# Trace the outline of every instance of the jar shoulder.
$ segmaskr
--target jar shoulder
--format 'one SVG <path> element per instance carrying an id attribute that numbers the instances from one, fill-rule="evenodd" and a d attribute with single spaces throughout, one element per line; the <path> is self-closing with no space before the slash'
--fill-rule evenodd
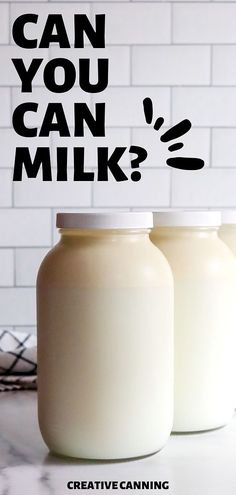
<path id="1" fill-rule="evenodd" d="M 231 249 L 234 255 L 236 255 L 236 232 L 232 232 L 225 229 L 226 230 L 220 230 L 219 235 L 220 239 Z"/>
<path id="2" fill-rule="evenodd" d="M 170 267 L 163 253 L 150 242 L 139 244 L 131 244 L 128 246 L 114 244 L 109 246 L 102 243 L 98 245 L 64 246 L 59 243 L 46 255 L 39 269 L 37 280 L 37 286 L 54 284 L 58 285 L 62 284 L 69 285 L 112 285 L 153 285 L 173 285 L 173 280 Z"/>
<path id="3" fill-rule="evenodd" d="M 193 241 L 174 239 L 170 239 L 166 240 L 162 239 L 155 240 L 155 243 L 164 254 L 168 261 L 175 276 L 178 275 L 182 278 L 185 276 L 194 276 L 197 278 L 202 275 L 220 277 L 227 276 L 232 277 L 236 277 L 236 259 L 235 257 L 227 245 L 219 238 L 213 240 L 207 239 L 196 239 Z"/>

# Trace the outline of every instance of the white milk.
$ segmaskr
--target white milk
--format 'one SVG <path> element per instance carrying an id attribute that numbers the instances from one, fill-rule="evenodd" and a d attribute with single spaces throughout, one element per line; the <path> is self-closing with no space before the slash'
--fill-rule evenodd
<path id="1" fill-rule="evenodd" d="M 96 459 L 110 459 L 134 457 L 152 453 L 163 447 L 171 431 L 173 419 L 173 286 L 171 273 L 168 264 L 162 255 L 149 240 L 150 214 L 127 214 L 111 215 L 77 215 L 73 219 L 76 229 L 63 228 L 61 241 L 47 256 L 40 269 L 38 279 L 38 299 L 39 421 L 43 438 L 51 451 L 69 456 Z M 67 225 L 71 218 L 71 213 L 58 219 L 59 226 Z"/>
<path id="2" fill-rule="evenodd" d="M 220 215 L 215 212 L 168 212 L 157 214 L 155 220 L 156 226 L 151 235 L 153 242 L 162 250 L 170 264 L 174 277 L 175 303 L 175 378 L 174 431 L 194 431 L 205 430 L 222 426 L 228 423 L 232 417 L 235 403 L 234 384 L 235 352 L 236 336 L 235 332 L 236 320 L 236 307 L 235 303 L 236 283 L 236 262 L 229 250 L 219 238 L 216 232 L 220 222 Z"/>

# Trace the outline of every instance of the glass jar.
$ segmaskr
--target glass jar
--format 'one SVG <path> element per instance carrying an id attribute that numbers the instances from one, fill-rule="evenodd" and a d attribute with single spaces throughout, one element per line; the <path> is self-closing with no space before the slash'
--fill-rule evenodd
<path id="1" fill-rule="evenodd" d="M 51 451 L 68 456 L 95 459 L 114 459 L 142 456 L 162 449 L 168 438 L 172 427 L 173 417 L 173 283 L 171 271 L 165 258 L 149 239 L 149 233 L 152 226 L 152 213 L 133 213 L 101 214 L 57 214 L 57 225 L 60 229 L 61 239 L 44 260 L 39 271 L 37 283 L 38 353 L 38 399 L 39 423 L 43 438 Z"/>
<path id="2" fill-rule="evenodd" d="M 174 278 L 175 310 L 175 374 L 174 431 L 181 432 L 206 430 L 222 426 L 228 423 L 233 415 L 234 407 L 234 370 L 236 335 L 236 307 L 235 303 L 236 285 L 236 261 L 227 247 L 218 237 L 218 230 L 221 220 L 220 213 L 214 212 L 193 212 L 164 212 L 156 214 L 154 222 L 155 227 L 151 235 L 151 239 L 157 247 L 161 249 L 169 262 Z"/>

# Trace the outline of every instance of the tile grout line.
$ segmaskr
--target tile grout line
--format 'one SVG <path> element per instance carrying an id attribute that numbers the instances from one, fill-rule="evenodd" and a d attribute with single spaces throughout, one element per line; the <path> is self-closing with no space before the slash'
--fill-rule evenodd
<path id="1" fill-rule="evenodd" d="M 88 8 L 89 12 L 89 17 L 90 21 L 92 21 L 92 17 L 94 13 L 94 11 L 92 1 L 90 1 L 88 5 L 89 5 L 89 10 Z M 106 33 L 105 34 L 106 36 Z"/>
<path id="2" fill-rule="evenodd" d="M 130 87 L 132 87 L 133 79 L 133 72 L 132 74 L 133 66 L 133 48 L 131 44 L 129 47 L 129 65 L 130 63 L 129 71 L 129 75 L 130 81 L 129 79 Z M 129 128 L 129 143 L 131 147 L 133 140 L 133 128 L 131 125 Z M 132 208 L 129 208 L 130 211 L 132 211 Z"/>
<path id="3" fill-rule="evenodd" d="M 51 246 L 53 246 L 54 242 L 53 238 L 54 226 L 54 209 L 52 206 L 50 209 L 51 228 Z"/>
<path id="4" fill-rule="evenodd" d="M 133 86 L 132 82 L 133 84 L 133 73 L 132 75 L 133 67 L 133 48 L 131 44 L 129 47 L 129 86 L 127 87 L 131 87 Z"/>
<path id="5" fill-rule="evenodd" d="M 132 89 L 134 88 L 142 90 L 143 89 L 155 88 L 160 89 L 174 88 L 183 89 L 203 89 L 203 90 L 212 88 L 219 89 L 236 89 L 236 83 L 232 84 L 214 84 L 210 85 L 209 83 L 191 84 L 187 83 L 175 84 L 171 84 L 167 81 L 166 83 L 160 82 L 162 83 L 142 84 L 132 84 L 132 86 L 128 84 L 110 85 L 108 86 L 107 90 L 111 89 L 122 90 Z M 42 93 L 45 97 L 45 94 L 49 96 L 52 94 L 47 88 L 42 85 L 35 84 L 34 89 L 38 90 L 42 90 Z M 0 84 L 0 88 L 16 89 L 20 89 L 21 87 L 20 83 L 14 84 L 9 85 L 5 84 Z M 72 89 L 78 91 L 80 88 L 77 83 Z M 28 92 L 24 94 L 33 94 L 30 92 Z M 66 93 L 69 95 L 71 90 Z M 73 126 L 69 125 L 70 129 Z M 93 93 L 90 94 L 93 95 Z"/>
<path id="6" fill-rule="evenodd" d="M 213 136 L 213 129 L 211 126 L 210 131 L 209 148 L 209 168 L 213 168 L 212 157 L 212 152 Z"/>
<path id="7" fill-rule="evenodd" d="M 89 95 L 88 103 L 90 111 L 92 111 L 92 106 L 94 101 L 93 96 L 93 95 L 91 92 Z M 93 5 L 91 1 L 89 4 L 89 17 L 90 21 L 92 21 L 92 17 L 94 13 Z M 85 47 L 86 49 L 86 45 L 85 43 Z"/>
<path id="8" fill-rule="evenodd" d="M 94 182 L 91 183 L 90 192 L 90 207 L 93 208 L 94 208 L 94 192 L 95 194 L 94 187 Z M 92 2 L 89 5 L 89 15 L 91 22 L 94 12 L 94 10 Z M 90 101 L 89 99 L 90 110 L 92 111 L 93 98 L 91 93 L 90 95 Z M 105 50 L 106 48 L 106 32 L 105 30 Z M 108 76 L 108 82 L 109 80 L 109 74 Z M 105 129 L 105 134 L 106 132 L 106 127 Z M 106 116 L 105 114 L 105 118 L 106 120 Z M 106 121 L 105 119 L 105 123 L 106 125 Z"/>
<path id="9" fill-rule="evenodd" d="M 16 249 L 18 248 L 14 247 L 13 250 L 13 285 L 15 289 L 17 287 L 16 280 L 17 276 L 16 278 Z"/>
<path id="10" fill-rule="evenodd" d="M 15 195 L 14 186 L 13 177 L 12 175 L 11 188 L 11 207 L 14 208 L 15 204 Z M 13 91 L 11 87 L 10 89 L 10 117 L 12 120 L 13 110 Z M 11 129 L 13 128 L 11 127 L 10 127 Z M 13 164 L 12 165 L 13 167 Z"/>
<path id="11" fill-rule="evenodd" d="M 124 6 L 128 4 L 145 3 L 145 0 L 108 0 L 101 0 L 98 4 L 120 4 L 124 5 Z M 71 5 L 78 3 L 78 0 L 71 0 L 67 2 L 67 0 L 49 0 L 43 1 L 37 0 L 33 2 L 33 4 L 53 5 L 54 3 L 60 4 L 64 4 L 68 3 Z M 175 4 L 186 4 L 193 3 L 193 0 L 183 0 L 175 0 Z M 152 4 L 163 5 L 164 0 L 148 0 L 148 3 Z M 214 2 L 214 0 L 199 0 L 195 3 L 199 3 L 200 5 L 204 5 L 207 3 Z M 79 2 L 83 6 L 89 6 L 92 0 L 88 1 L 84 0 Z M 19 3 L 29 4 L 33 5 L 31 0 L 23 0 Z M 223 4 L 233 4 L 235 0 L 225 0 Z M 6 0 L 3 0 L 3 3 L 10 3 Z M 15 3 L 14 0 L 9 0 Z M 220 0 L 219 3 L 223 3 Z"/>
<path id="12" fill-rule="evenodd" d="M 215 87 L 213 83 L 213 45 L 210 45 L 210 84 L 209 82 L 211 88 L 213 86 Z"/>
<path id="13" fill-rule="evenodd" d="M 203 47 L 207 48 L 211 45 L 216 46 L 231 47 L 235 47 L 236 43 L 236 39 L 234 42 L 229 42 L 225 41 L 219 42 L 211 40 L 202 42 L 200 41 L 193 42 L 189 41 L 183 42 L 164 42 L 160 41 L 152 42 L 135 42 L 129 41 L 123 43 L 119 42 L 106 42 L 106 48 L 113 47 L 129 47 L 129 46 L 146 48 L 153 47 L 168 47 L 173 46 L 173 48 L 178 47 Z M 11 30 L 10 33 L 10 43 L 6 42 L 0 43 L 0 47 L 17 47 L 15 42 L 11 42 Z M 75 50 L 91 49 L 91 45 L 86 40 L 84 48 L 75 48 L 71 42 L 69 47 Z M 50 46 L 55 49 L 56 47 L 59 51 L 61 49 L 56 42 L 51 42 Z M 41 50 L 38 46 L 34 50 Z M 234 0 L 229 3 L 234 4 Z M 203 0 L 204 4 L 208 3 Z M 184 1 L 184 5 L 188 2 Z M 178 3 L 175 0 L 174 4 Z M 24 1 L 18 3 L 25 3 Z M 162 2 L 164 5 L 164 0 Z M 36 5 L 36 2 L 33 3 Z M 211 1 L 217 1 L 213 0 Z M 43 49 L 46 50 L 46 48 Z"/>
<path id="14" fill-rule="evenodd" d="M 171 21 L 170 30 L 170 44 L 174 46 L 173 35 L 173 23 L 174 13 L 173 2 L 171 2 L 170 5 L 170 23 Z"/>
<path id="15" fill-rule="evenodd" d="M 9 30 L 8 37 L 8 42 L 10 46 L 11 42 L 11 3 L 8 3 L 8 20 L 9 24 L 8 26 Z"/>
<path id="16" fill-rule="evenodd" d="M 172 127 L 173 123 L 173 88 L 170 88 L 170 124 Z M 173 172 L 171 169 L 170 173 L 170 177 L 169 194 L 169 205 L 171 208 L 172 202 L 172 195 L 173 177 Z"/>
<path id="17" fill-rule="evenodd" d="M 210 80 L 209 82 L 211 89 L 213 85 L 213 60 L 214 56 L 213 51 L 213 46 L 211 43 L 210 48 Z M 212 136 L 213 130 L 212 132 L 212 127 L 210 127 L 209 146 L 209 168 L 212 168 Z"/>
<path id="18" fill-rule="evenodd" d="M 91 183 L 90 199 L 91 207 L 94 208 L 94 191 L 95 193 L 94 188 L 94 182 Z"/>
<path id="19" fill-rule="evenodd" d="M 170 209 L 172 207 L 173 197 L 173 170 L 171 170 L 170 173 L 170 180 L 169 195 L 169 205 Z"/>
<path id="20" fill-rule="evenodd" d="M 234 125 L 214 125 L 214 123 L 208 123 L 208 125 L 193 125 L 192 128 L 195 129 L 209 129 L 209 127 L 214 126 L 214 128 L 219 129 L 225 129 L 229 130 L 230 129 L 235 130 L 236 128 L 236 121 Z M 124 125 L 110 125 L 105 127 L 107 128 L 105 129 L 120 129 L 129 130 L 130 126 Z M 135 126 L 133 126 L 133 129 L 143 129 L 141 130 L 148 128 L 144 125 L 139 124 L 141 125 Z M 13 128 L 9 126 L 0 126 L 0 131 L 3 130 L 10 130 Z M 2 166 L 4 167 L 0 167 L 0 169 L 8 169 L 12 167 L 10 166 Z M 163 125 L 164 130 L 165 129 L 169 129 L 169 125 Z M 72 166 L 68 165 L 68 168 L 73 168 Z M 77 136 L 73 136 L 73 135 L 69 137 L 79 137 Z M 55 169 L 58 167 L 51 167 Z M 69 129 L 73 130 L 72 128 Z M 79 136 L 82 137 L 84 136 Z"/>
<path id="21" fill-rule="evenodd" d="M 17 289 L 15 290 L 20 291 L 22 289 L 35 289 L 36 285 L 36 284 L 32 285 L 14 285 L 16 286 L 2 285 L 1 284 L 0 289 L 9 289 L 9 291 L 13 289 Z"/>
<path id="22" fill-rule="evenodd" d="M 11 31 L 12 25 L 12 3 L 9 3 L 9 46 L 11 46 L 12 42 L 12 35 Z M 12 208 L 15 208 L 15 193 L 14 186 L 13 177 L 12 175 L 11 190 Z M 12 120 L 13 112 L 13 89 L 14 88 L 10 87 L 10 106 L 11 118 Z M 13 249 L 13 253 L 14 273 L 14 285 L 16 285 L 16 256 L 15 249 Z M 11 125 L 10 129 L 13 129 L 12 125 Z"/>

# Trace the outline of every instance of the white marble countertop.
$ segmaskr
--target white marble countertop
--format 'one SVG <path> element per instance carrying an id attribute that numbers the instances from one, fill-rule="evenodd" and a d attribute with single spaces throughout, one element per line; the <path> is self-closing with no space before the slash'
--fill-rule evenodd
<path id="1" fill-rule="evenodd" d="M 122 462 L 98 462 L 64 459 L 51 456 L 41 438 L 37 422 L 37 416 L 36 393 L 31 391 L 25 392 L 5 392 L 0 394 L 0 495 L 59 495 L 85 493 L 139 493 L 155 493 L 150 490 L 93 490 L 69 490 L 66 483 L 70 480 L 169 480 L 169 490 L 160 490 L 160 492 L 176 495 L 236 495 L 236 415 L 229 426 L 210 432 L 197 434 L 172 435 L 166 447 L 160 452 L 154 455 L 140 459 Z"/>

